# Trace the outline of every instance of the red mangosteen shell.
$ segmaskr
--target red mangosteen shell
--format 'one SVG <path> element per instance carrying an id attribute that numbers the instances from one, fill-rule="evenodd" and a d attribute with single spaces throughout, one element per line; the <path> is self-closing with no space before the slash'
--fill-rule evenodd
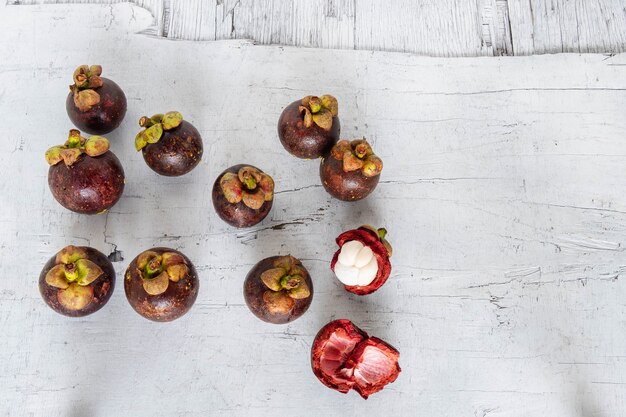
<path id="1" fill-rule="evenodd" d="M 203 144 L 199 131 L 190 123 L 183 120 L 179 126 L 169 130 L 163 130 L 162 136 L 156 143 L 148 144 L 141 150 L 145 161 L 151 169 L 161 175 L 168 176 L 178 176 L 183 175 L 189 172 L 198 165 L 201 160 L 203 152 Z"/>
<path id="2" fill-rule="evenodd" d="M 373 231 L 362 227 L 357 229 L 347 231 L 343 233 L 336 238 L 336 242 L 340 248 L 335 253 L 331 262 L 331 268 L 334 271 L 342 247 L 346 242 L 355 240 L 360 241 L 363 245 L 371 248 L 377 260 L 378 270 L 376 277 L 368 286 L 352 286 L 344 285 L 345 290 L 358 295 L 365 295 L 370 294 L 376 291 L 386 282 L 390 275 L 391 271 L 391 265 L 388 250 Z"/>
<path id="3" fill-rule="evenodd" d="M 70 310 L 64 307 L 59 301 L 57 295 L 60 289 L 47 284 L 45 279 L 47 274 L 56 264 L 56 260 L 57 254 L 50 258 L 41 271 L 39 279 L 39 289 L 42 297 L 48 306 L 58 313 L 70 317 L 82 317 L 93 313 L 101 309 L 109 300 L 113 292 L 115 285 L 115 271 L 113 265 L 105 255 L 94 248 L 88 247 L 78 247 L 86 252 L 86 258 L 98 265 L 103 272 L 98 278 L 89 285 L 93 290 L 93 297 L 91 302 L 81 310 Z"/>
<path id="4" fill-rule="evenodd" d="M 124 170 L 118 158 L 110 151 L 96 157 L 92 157 L 85 154 L 80 155 L 79 159 L 68 167 L 63 161 L 49 167 L 48 180 L 49 187 L 55 199 L 64 207 L 75 212 L 85 214 L 97 214 L 112 207 L 120 198 L 124 189 L 125 179 Z"/>
<path id="5" fill-rule="evenodd" d="M 340 121 L 338 117 L 333 117 L 330 131 L 325 130 L 314 123 L 309 127 L 304 126 L 304 120 L 299 108 L 302 104 L 302 100 L 297 100 L 286 107 L 283 111 L 278 122 L 278 132 L 280 140 L 282 144 L 288 152 L 297 157 L 305 159 L 312 159 L 328 154 L 335 143 L 339 140 L 340 132 Z"/>
<path id="6" fill-rule="evenodd" d="M 196 301 L 199 287 L 199 279 L 195 268 L 191 261 L 181 252 L 165 247 L 147 249 L 161 255 L 166 252 L 172 252 L 181 255 L 189 269 L 188 274 L 177 282 L 169 282 L 167 289 L 160 295 L 151 295 L 146 292 L 143 286 L 143 282 L 137 267 L 137 263 L 139 256 L 135 257 L 128 267 L 125 273 L 124 286 L 127 299 L 134 310 L 142 316 L 152 321 L 161 322 L 173 321 L 187 313 Z"/>
<path id="7" fill-rule="evenodd" d="M 395 381 L 401 371 L 398 361 L 400 353 L 392 346 L 378 338 L 369 336 L 347 319 L 339 319 L 329 323 L 320 330 L 316 336 L 311 349 L 311 364 L 314 373 L 321 382 L 328 387 L 345 394 L 351 389 L 355 389 L 365 400 L 372 394 L 382 390 L 386 385 Z"/>
<path id="8" fill-rule="evenodd" d="M 70 92 L 67 97 L 66 102 L 66 108 L 69 118 L 76 127 L 83 131 L 91 134 L 100 135 L 108 133 L 119 127 L 125 116 L 127 109 L 127 102 L 126 97 L 122 89 L 113 81 L 107 78 L 101 77 L 103 84 L 102 86 L 94 89 L 100 96 L 100 102 L 84 112 L 78 109 L 74 102 L 74 93 Z"/>
<path id="9" fill-rule="evenodd" d="M 254 226 L 262 221 L 269 213 L 273 204 L 273 197 L 271 201 L 265 201 L 259 209 L 253 209 L 245 205 L 242 201 L 235 204 L 228 202 L 220 186 L 220 181 L 224 174 L 229 173 L 237 174 L 241 168 L 248 166 L 263 172 L 263 171 L 253 165 L 243 164 L 239 164 L 230 167 L 219 174 L 213 185 L 212 192 L 212 199 L 215 210 L 220 218 L 233 227 L 242 228 Z"/>

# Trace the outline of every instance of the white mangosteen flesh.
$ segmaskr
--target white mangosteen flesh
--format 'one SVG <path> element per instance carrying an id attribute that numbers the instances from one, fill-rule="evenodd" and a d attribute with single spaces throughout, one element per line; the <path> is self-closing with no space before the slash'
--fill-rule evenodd
<path id="1" fill-rule="evenodd" d="M 360 241 L 354 240 L 345 243 L 341 248 L 334 270 L 336 276 L 344 285 L 353 286 L 366 286 L 372 283 L 376 277 L 378 270 L 378 265 L 377 260 L 371 248 L 363 245 Z"/>

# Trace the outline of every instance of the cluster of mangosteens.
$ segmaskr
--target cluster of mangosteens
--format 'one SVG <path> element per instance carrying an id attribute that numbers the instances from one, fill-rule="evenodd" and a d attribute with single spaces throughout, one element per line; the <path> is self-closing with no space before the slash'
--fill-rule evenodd
<path id="1" fill-rule="evenodd" d="M 338 113 L 338 100 L 329 94 L 320 96 L 308 96 L 287 106 L 283 111 L 278 122 L 278 132 L 280 140 L 287 151 L 297 157 L 305 159 L 321 158 L 320 169 L 321 182 L 328 193 L 339 200 L 348 201 L 358 201 L 368 196 L 377 186 L 383 166 L 382 160 L 376 156 L 368 142 L 364 139 L 350 140 L 339 140 L 341 128 Z"/>
<path id="2" fill-rule="evenodd" d="M 53 196 L 64 207 L 77 213 L 90 214 L 102 213 L 112 207 L 121 197 L 125 183 L 124 171 L 119 160 L 111 150 L 109 141 L 100 135 L 111 132 L 121 124 L 127 109 L 126 98 L 121 88 L 111 80 L 101 77 L 102 67 L 82 65 L 75 70 L 66 105 L 69 118 L 79 129 L 95 136 L 83 137 L 79 130 L 72 129 L 65 144 L 50 148 L 44 156 L 49 165 L 48 181 Z M 278 130 L 280 141 L 289 152 L 300 158 L 321 158 L 320 175 L 324 187 L 332 196 L 345 201 L 364 199 L 377 186 L 383 163 L 365 139 L 339 141 L 340 127 L 337 99 L 330 95 L 306 97 L 287 106 L 279 117 Z M 353 389 L 366 398 L 397 378 L 400 371 L 397 350 L 382 340 L 368 335 L 348 320 L 335 320 L 320 330 L 312 345 L 311 360 L 314 373 L 325 385 L 343 393 Z M 143 251 L 131 261 L 124 275 L 125 294 L 132 308 L 143 317 L 159 322 L 175 320 L 189 311 L 198 296 L 199 280 L 194 264 L 182 253 L 171 248 L 157 247 Z M 72 317 L 80 317 L 96 312 L 108 302 L 115 287 L 115 271 L 109 259 L 95 248 L 68 246 L 62 249 L 45 264 L 39 279 L 39 288 L 44 301 L 56 312 Z M 267 323 L 284 324 L 299 318 L 310 306 L 314 292 L 313 283 L 308 271 L 297 258 L 288 255 L 268 257 L 258 262 L 246 276 L 243 286 L 244 300 L 253 314 Z M 199 131 L 176 110 L 141 118 L 139 124 L 143 129 L 135 136 L 135 146 L 151 169 L 160 175 L 177 176 L 187 174 L 200 163 L 203 152 L 203 144 Z M 331 268 L 346 290 L 357 295 L 371 294 L 383 285 L 391 273 L 391 247 L 385 239 L 386 230 L 363 226 L 343 233 L 335 240 L 339 247 L 331 262 Z M 274 194 L 274 179 L 253 165 L 238 164 L 224 170 L 215 180 L 212 191 L 213 205 L 220 218 L 233 227 L 251 227 L 262 221 L 271 211 Z"/>

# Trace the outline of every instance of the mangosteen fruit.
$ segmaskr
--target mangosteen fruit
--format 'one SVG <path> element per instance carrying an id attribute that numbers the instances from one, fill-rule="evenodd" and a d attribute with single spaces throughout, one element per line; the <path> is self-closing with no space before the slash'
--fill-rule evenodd
<path id="1" fill-rule="evenodd" d="M 81 65 L 74 71 L 73 78 L 74 84 L 70 85 L 70 91 L 66 100 L 66 109 L 69 117 L 73 124 L 81 130 L 91 134 L 106 134 L 117 128 L 121 123 L 126 113 L 127 107 L 127 102 L 124 92 L 116 83 L 109 79 L 101 77 L 102 69 L 101 65 Z"/>
<path id="2" fill-rule="evenodd" d="M 346 290 L 358 295 L 365 295 L 370 294 L 379 289 L 387 280 L 391 271 L 390 258 L 392 254 L 392 248 L 385 238 L 387 233 L 386 229 L 382 228 L 377 229 L 371 226 L 365 225 L 357 229 L 347 231 L 335 238 L 339 248 L 331 260 L 331 268 Z"/>
<path id="3" fill-rule="evenodd" d="M 313 295 L 313 286 L 309 273 L 299 260 L 290 255 L 285 256 L 275 256 L 266 258 L 257 263 L 246 276 L 243 290 L 246 303 L 253 314 L 263 321 L 275 324 L 284 324 L 296 319 L 306 312 L 310 305 Z"/>
<path id="4" fill-rule="evenodd" d="M 172 321 L 182 316 L 188 312 L 197 298 L 199 282 L 196 270 L 190 260 L 180 252 L 169 248 L 157 247 L 145 251 L 138 255 L 130 264 L 125 273 L 124 287 L 127 299 L 135 311 L 145 318 L 159 322 Z"/>
<path id="5" fill-rule="evenodd" d="M 383 389 L 386 385 L 395 381 L 401 371 L 398 361 L 399 353 L 395 348 L 379 338 L 371 337 L 347 319 L 339 319 L 329 323 L 319 331 L 313 343 L 311 354 L 311 360 L 313 372 L 322 383 L 328 387 L 344 394 L 353 389 L 365 399 L 371 395 Z"/>
<path id="6" fill-rule="evenodd" d="M 340 137 L 340 121 L 338 117 L 338 103 L 336 98 L 330 95 L 324 95 L 320 97 L 314 96 L 307 96 L 300 100 L 293 102 L 284 109 L 278 121 L 278 132 L 281 143 L 287 151 L 297 157 L 305 159 L 313 159 L 327 154 Z"/>
<path id="7" fill-rule="evenodd" d="M 69 131 L 69 136 L 65 144 L 48 149 L 45 155 L 46 160 L 50 166 L 48 173 L 48 181 L 49 187 L 55 199 L 64 207 L 77 213 L 90 214 L 100 213 L 112 207 L 119 199 L 123 193 L 125 181 L 124 170 L 119 160 L 109 149 L 109 143 L 106 138 L 99 136 L 92 136 L 88 139 L 82 137 L 79 131 L 74 129 Z"/>
<path id="8" fill-rule="evenodd" d="M 160 175 L 169 176 L 180 176 L 189 172 L 198 165 L 201 160 L 203 152 L 203 142 L 197 129 L 190 123 L 184 120 L 182 114 L 176 111 L 172 111 L 164 114 L 156 114 L 149 118 L 145 116 L 140 119 L 139 124 L 145 129 L 136 135 L 135 142 L 136 149 L 142 152 L 145 161 L 149 167 Z"/>
<path id="9" fill-rule="evenodd" d="M 112 295 L 115 284 L 115 272 L 113 266 L 106 256 L 97 250 L 90 247 L 67 246 L 61 250 L 46 263 L 41 272 L 39 279 L 39 289 L 42 297 L 48 306 L 58 313 L 72 317 L 81 317 L 96 312 L 106 304 Z"/>
<path id="10" fill-rule="evenodd" d="M 383 166 L 382 160 L 374 154 L 371 147 L 365 139 L 351 141 L 343 140 L 339 141 L 332 149 L 329 156 L 323 157 L 320 166 L 320 177 L 323 185 L 327 192 L 336 198 L 345 201 L 356 201 L 367 197 L 377 186 Z"/>
<path id="11" fill-rule="evenodd" d="M 251 165 L 239 164 L 231 167 L 222 172 L 213 184 L 212 197 L 214 207 L 220 218 L 230 225 L 239 228 L 253 226 L 262 221 L 268 214 L 272 207 L 274 191 L 274 182 L 271 176 Z"/>

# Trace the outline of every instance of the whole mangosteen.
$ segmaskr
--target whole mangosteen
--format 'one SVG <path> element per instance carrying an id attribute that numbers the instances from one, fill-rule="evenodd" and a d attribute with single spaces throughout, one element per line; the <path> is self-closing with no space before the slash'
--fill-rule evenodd
<path id="1" fill-rule="evenodd" d="M 74 84 L 70 86 L 70 91 L 66 100 L 66 109 L 69 117 L 73 124 L 81 130 L 93 134 L 105 134 L 111 132 L 121 124 L 127 109 L 127 103 L 125 95 L 121 88 L 112 80 L 101 77 L 102 69 L 101 65 L 81 65 L 74 72 L 73 76 Z"/>
<path id="2" fill-rule="evenodd" d="M 399 364 L 399 351 L 392 346 L 379 338 L 370 336 L 347 319 L 339 319 L 329 323 L 319 331 L 313 343 L 311 351 L 311 361 L 313 372 L 324 385 L 345 394 L 352 389 L 356 390 L 365 400 L 371 395 L 383 389 L 386 385 L 395 381 L 401 371 Z"/>
<path id="3" fill-rule="evenodd" d="M 140 119 L 139 125 L 146 128 L 135 137 L 135 146 L 137 150 L 141 150 L 145 161 L 149 167 L 160 175 L 169 176 L 180 176 L 189 172 L 198 165 L 201 160 L 203 152 L 203 143 L 199 132 L 191 123 L 184 121 L 181 112 L 173 111 L 163 114 L 157 114 L 149 118 L 145 116 Z"/>
<path id="4" fill-rule="evenodd" d="M 336 198 L 345 201 L 356 201 L 367 197 L 377 186 L 383 166 L 382 160 L 374 154 L 372 149 L 365 139 L 349 141 L 341 140 L 333 147 L 329 156 L 323 157 L 320 166 L 320 177 L 323 185 L 327 192 Z"/>
<path id="5" fill-rule="evenodd" d="M 255 225 L 262 221 L 268 214 L 272 207 L 274 191 L 274 182 L 271 176 L 251 165 L 239 164 L 231 167 L 222 172 L 213 184 L 212 197 L 214 207 L 220 218 L 232 226 L 241 228 Z"/>
<path id="6" fill-rule="evenodd" d="M 197 298 L 199 282 L 195 268 L 189 259 L 179 251 L 162 247 L 156 247 L 143 252 L 133 259 L 125 273 L 124 287 L 127 299 L 135 311 L 145 318 L 159 322 L 172 321 L 182 316 L 189 311 Z"/>
<path id="7" fill-rule="evenodd" d="M 309 273 L 299 260 L 288 254 L 287 256 L 275 256 L 264 259 L 257 263 L 246 276 L 243 291 L 246 304 L 255 316 L 264 321 L 275 324 L 284 324 L 296 319 L 306 312 L 310 305 L 313 295 L 313 285 Z"/>
<path id="8" fill-rule="evenodd" d="M 45 157 L 50 166 L 48 174 L 48 181 L 49 187 L 54 197 L 62 206 L 77 213 L 90 214 L 100 213 L 112 207 L 120 198 L 124 189 L 125 180 L 123 167 L 118 159 L 109 149 L 109 143 L 106 138 L 99 136 L 91 136 L 88 140 L 81 136 L 79 131 L 74 129 L 69 131 L 69 137 L 64 145 L 51 147 L 46 153 Z"/>
<path id="9" fill-rule="evenodd" d="M 307 96 L 300 100 L 293 102 L 284 109 L 278 121 L 278 132 L 280 140 L 287 151 L 297 157 L 305 159 L 317 158 L 327 154 L 340 137 L 340 121 L 338 117 L 338 103 L 336 98 L 330 95 L 324 95 L 320 97 L 314 96 Z"/>
<path id="10" fill-rule="evenodd" d="M 106 304 L 112 295 L 115 284 L 115 272 L 111 263 L 104 254 L 90 247 L 84 247 L 66 246 L 48 261 L 42 270 L 39 279 L 39 287 L 42 297 L 48 306 L 58 313 L 72 317 L 81 317 L 96 312 Z"/>
<path id="11" fill-rule="evenodd" d="M 336 241 L 340 249 L 335 253 L 331 262 L 331 268 L 339 280 L 343 283 L 346 290 L 358 295 L 366 295 L 372 293 L 381 287 L 387 280 L 390 275 L 391 269 L 390 258 L 392 254 L 392 247 L 386 239 L 387 231 L 383 228 L 377 229 L 371 226 L 365 225 L 357 229 L 346 231 L 337 237 Z"/>

